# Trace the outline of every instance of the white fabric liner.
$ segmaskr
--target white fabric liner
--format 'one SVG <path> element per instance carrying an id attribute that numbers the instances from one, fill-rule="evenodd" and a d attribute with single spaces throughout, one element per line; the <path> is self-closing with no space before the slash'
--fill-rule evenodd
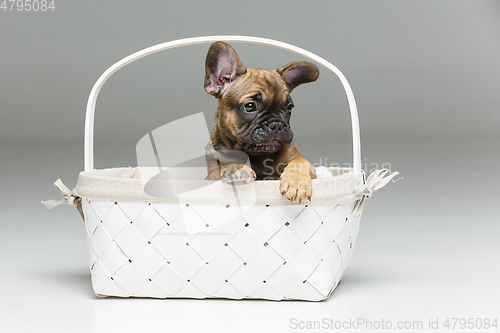
<path id="1" fill-rule="evenodd" d="M 230 185 L 221 181 L 214 181 L 204 180 L 206 173 L 206 167 L 179 167 L 169 168 L 161 172 L 157 168 L 135 167 L 121 168 L 99 169 L 81 172 L 73 195 L 93 199 L 129 201 L 202 203 L 211 204 L 256 204 L 279 205 L 297 205 L 281 195 L 279 191 L 280 180 L 266 181 L 257 181 L 243 185 Z M 388 170 L 376 170 L 366 181 L 363 173 L 355 174 L 351 168 L 335 168 L 328 168 L 334 177 L 312 180 L 313 194 L 311 202 L 307 200 L 301 204 L 333 205 L 355 201 L 371 195 L 372 191 L 382 187 L 398 173 L 393 173 L 386 177 Z"/>

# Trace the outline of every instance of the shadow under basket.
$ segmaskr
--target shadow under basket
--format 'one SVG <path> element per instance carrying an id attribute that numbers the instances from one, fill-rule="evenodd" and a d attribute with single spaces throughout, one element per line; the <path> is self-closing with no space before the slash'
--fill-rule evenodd
<path id="1" fill-rule="evenodd" d="M 160 44 L 133 54 L 116 63 L 101 76 L 92 90 L 87 108 L 85 143 L 85 171 L 80 173 L 76 188 L 70 192 L 59 179 L 55 185 L 63 195 L 63 199 L 44 202 L 50 209 L 64 202 L 76 206 L 84 219 L 87 236 L 90 268 L 93 290 L 99 296 L 171 298 L 213 298 L 321 301 L 328 298 L 341 280 L 353 253 L 365 199 L 384 186 L 397 174 L 384 169 L 375 171 L 367 177 L 361 169 L 359 126 L 354 98 L 347 82 L 338 69 L 325 60 L 307 51 L 291 45 L 263 38 L 236 36 L 212 36 L 191 38 Z M 276 46 L 301 54 L 325 66 L 339 76 L 346 90 L 353 122 L 354 168 L 326 168 L 328 177 L 312 180 L 313 190 L 312 200 L 298 204 L 290 202 L 279 193 L 279 181 L 256 181 L 242 186 L 232 186 L 220 181 L 205 181 L 206 168 L 168 168 L 165 178 L 153 176 L 158 173 L 158 168 L 119 168 L 95 170 L 93 166 L 93 125 L 96 98 L 105 81 L 120 68 L 146 55 L 179 46 L 214 42 L 218 40 L 255 43 Z M 144 179 L 155 179 L 146 185 Z"/>

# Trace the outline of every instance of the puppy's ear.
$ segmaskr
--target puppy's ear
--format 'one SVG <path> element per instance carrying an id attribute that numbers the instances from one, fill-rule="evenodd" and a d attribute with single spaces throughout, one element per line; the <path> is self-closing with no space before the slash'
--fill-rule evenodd
<path id="1" fill-rule="evenodd" d="M 301 84 L 315 81 L 319 76 L 319 70 L 316 65 L 306 61 L 296 61 L 298 62 L 293 62 L 277 70 L 278 74 L 280 74 L 287 85 L 289 92 L 290 92 L 297 86 Z"/>
<path id="2" fill-rule="evenodd" d="M 231 46 L 221 41 L 213 43 L 208 52 L 205 65 L 206 73 L 204 87 L 207 92 L 217 97 L 222 91 L 225 84 L 233 81 L 240 75 L 245 73 L 246 69 L 241 62 L 237 54 Z"/>

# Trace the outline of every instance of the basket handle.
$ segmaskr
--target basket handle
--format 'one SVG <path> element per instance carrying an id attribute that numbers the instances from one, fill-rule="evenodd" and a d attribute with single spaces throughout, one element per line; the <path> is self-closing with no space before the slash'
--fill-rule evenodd
<path id="1" fill-rule="evenodd" d="M 272 46 L 291 51 L 302 55 L 321 64 L 335 73 L 339 78 L 345 90 L 347 97 L 351 115 L 353 142 L 353 167 L 355 173 L 361 173 L 361 156 L 360 135 L 358 114 L 354 96 L 351 88 L 347 80 L 340 70 L 331 63 L 309 51 L 292 45 L 275 40 L 257 37 L 221 35 L 222 36 L 208 36 L 189 38 L 176 40 L 155 45 L 134 53 L 117 62 L 106 70 L 99 78 L 93 87 L 89 96 L 86 109 L 84 147 L 84 171 L 94 170 L 93 149 L 94 121 L 95 106 L 97 97 L 102 87 L 109 77 L 121 68 L 145 56 L 161 51 L 182 46 L 207 43 L 212 43 L 217 41 L 238 42 L 245 42 Z"/>

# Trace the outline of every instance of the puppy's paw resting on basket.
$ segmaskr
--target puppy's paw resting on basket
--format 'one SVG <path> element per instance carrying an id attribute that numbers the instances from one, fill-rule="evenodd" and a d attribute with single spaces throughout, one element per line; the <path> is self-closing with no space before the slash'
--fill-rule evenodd
<path id="1" fill-rule="evenodd" d="M 293 171 L 289 171 L 285 170 L 281 176 L 280 189 L 281 194 L 283 195 L 291 201 L 300 203 L 306 200 L 306 199 L 311 200 L 312 192 L 312 185 L 311 178 L 308 174 L 300 173 Z"/>
<path id="2" fill-rule="evenodd" d="M 248 166 L 243 164 L 237 163 L 231 163 L 225 165 L 220 168 L 220 179 L 227 183 L 238 184 L 243 184 L 252 182 L 256 179 L 256 175 L 254 171 Z"/>
<path id="3" fill-rule="evenodd" d="M 280 193 L 293 202 L 301 203 L 307 199 L 310 201 L 312 194 L 312 179 L 316 179 L 316 172 L 313 166 L 298 153 L 287 165 L 280 176 L 281 181 L 280 184 Z"/>

